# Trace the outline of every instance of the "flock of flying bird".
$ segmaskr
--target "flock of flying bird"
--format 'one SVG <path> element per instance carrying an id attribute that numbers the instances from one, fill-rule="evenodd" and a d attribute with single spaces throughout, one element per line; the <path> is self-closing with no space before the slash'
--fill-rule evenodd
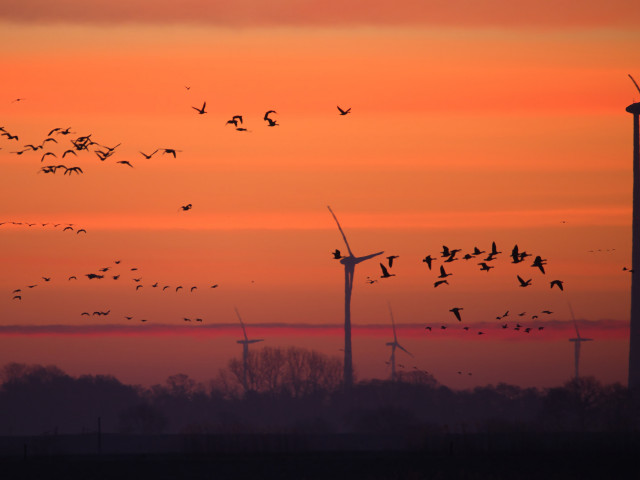
<path id="1" fill-rule="evenodd" d="M 141 283 L 144 278 L 135 276 L 139 271 L 138 267 L 131 267 L 126 271 L 131 272 L 136 272 L 133 277 L 129 279 L 133 281 L 135 291 L 138 291 L 146 285 L 154 289 L 164 292 L 168 290 L 177 293 L 181 291 L 188 291 L 192 293 L 199 289 L 197 285 L 185 287 L 181 285 L 162 285 L 157 281 L 147 284 Z M 120 260 L 115 260 L 113 266 L 102 267 L 96 270 L 98 273 L 92 272 L 80 276 L 80 278 L 85 277 L 89 280 L 101 280 L 107 278 L 116 281 L 120 279 L 123 274 L 122 270 L 118 272 L 112 271 L 122 264 Z M 32 289 L 38 287 L 38 283 L 23 286 L 12 291 L 13 298 L 11 299 L 21 301 L 26 290 L 22 289 Z M 110 308 L 109 310 L 95 310 L 91 314 L 87 311 L 82 312 L 80 316 L 108 316 L 111 312 Z M 78 281 L 78 275 L 72 275 L 67 278 L 67 281 Z M 46 283 L 52 282 L 52 277 L 42 276 L 41 279 Z M 208 288 L 213 289 L 218 288 L 219 284 L 212 284 Z M 125 315 L 124 318 L 128 320 L 133 320 L 134 316 Z M 191 318 L 183 317 L 183 321 L 190 322 Z M 196 318 L 195 321 L 200 323 L 203 322 L 202 318 Z M 141 322 L 147 322 L 147 319 L 140 319 Z"/>
<path id="2" fill-rule="evenodd" d="M 481 259 L 477 264 L 480 271 L 488 272 L 496 266 L 491 264 L 503 253 L 497 249 L 496 243 L 492 242 L 491 249 L 489 253 L 476 247 L 469 253 L 458 256 L 462 250 L 458 248 L 452 249 L 444 245 L 439 257 L 430 255 L 426 255 L 422 260 L 431 272 L 434 261 L 435 262 L 442 258 L 442 263 L 450 264 L 461 259 L 467 261 Z M 387 265 L 383 263 L 379 264 L 381 271 L 380 279 L 387 279 L 397 275 L 390 272 L 398 255 L 391 255 L 386 257 Z M 527 257 L 532 257 L 533 255 L 519 249 L 517 244 L 512 248 L 510 256 L 512 264 L 524 264 Z M 447 278 L 454 274 L 446 271 L 445 266 L 440 265 L 438 278 L 434 283 L 434 288 L 444 285 L 449 285 Z M 544 275 L 547 260 L 537 255 L 529 266 L 536 269 Z M 532 278 L 525 279 L 516 274 L 517 284 L 521 289 L 532 285 Z M 549 281 L 550 289 L 556 288 L 564 292 L 564 281 L 557 279 Z M 462 322 L 461 312 L 464 307 L 454 307 L 449 310 L 458 322 Z M 513 330 L 528 333 L 534 331 L 535 327 L 526 327 L 517 322 Z M 343 257 L 339 249 L 335 249 L 332 253 L 334 259 L 339 260 Z M 503 315 L 497 316 L 495 320 L 501 320 L 509 315 L 509 309 Z M 366 283 L 370 284 L 377 283 L 377 279 L 367 277 Z M 554 313 L 548 310 L 541 310 L 541 314 L 549 315 Z M 434 326 L 425 326 L 426 331 L 432 331 Z M 500 324 L 502 330 L 510 327 L 506 324 Z M 531 321 L 540 317 L 536 314 L 532 314 Z M 447 330 L 447 326 L 442 324 L 439 330 Z M 538 326 L 536 331 L 542 331 L 545 326 Z M 477 335 L 485 335 L 484 331 L 478 330 Z M 523 312 L 517 315 L 522 318 L 527 312 Z M 463 330 L 469 331 L 470 327 L 464 325 Z M 486 254 L 485 258 L 480 257 Z"/>

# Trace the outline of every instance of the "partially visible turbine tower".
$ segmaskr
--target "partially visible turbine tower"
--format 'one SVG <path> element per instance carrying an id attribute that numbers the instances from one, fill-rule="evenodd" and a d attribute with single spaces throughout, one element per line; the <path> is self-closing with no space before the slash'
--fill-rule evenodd
<path id="1" fill-rule="evenodd" d="M 579 379 L 579 367 L 580 355 L 581 343 L 587 341 L 594 341 L 590 338 L 585 338 L 581 337 L 578 328 L 577 322 L 574 315 L 574 314 L 570 304 L 569 307 L 574 324 L 576 332 L 576 338 L 569 339 L 570 342 L 574 342 L 574 359 L 575 375 L 575 379 Z"/>
<path id="2" fill-rule="evenodd" d="M 246 392 L 248 389 L 247 376 L 248 368 L 248 364 L 249 344 L 260 342 L 265 340 L 263 339 L 254 339 L 250 340 L 247 335 L 245 327 L 238 310 L 235 306 L 234 308 L 242 328 L 244 336 L 244 340 L 237 340 L 237 343 L 243 345 L 243 386 Z"/>
<path id="3" fill-rule="evenodd" d="M 349 255 L 341 258 L 340 263 L 344 265 L 345 277 L 345 338 L 343 374 L 344 387 L 348 391 L 353 385 L 352 347 L 351 336 L 351 316 L 350 307 L 353 284 L 353 280 L 355 271 L 355 266 L 359 263 L 384 253 L 383 251 L 360 257 L 356 257 L 351 250 L 346 237 L 337 219 L 330 206 L 327 207 L 335 220 L 347 248 Z"/>
<path id="4" fill-rule="evenodd" d="M 638 277 L 640 273 L 640 135 L 639 131 L 640 101 L 627 106 L 626 111 L 633 115 L 633 202 L 632 227 L 631 306 L 630 331 L 630 340 L 628 382 L 629 390 L 640 391 L 640 281 Z M 640 93 L 640 88 L 631 75 L 629 76 Z"/>
<path id="5" fill-rule="evenodd" d="M 391 377 L 392 382 L 397 380 L 396 371 L 395 352 L 396 348 L 399 348 L 406 353 L 412 357 L 414 356 L 411 353 L 398 343 L 395 325 L 394 319 L 391 307 L 389 303 L 389 310 L 393 331 L 394 341 L 386 343 L 386 346 L 391 346 L 391 355 L 390 360 L 392 372 Z"/>

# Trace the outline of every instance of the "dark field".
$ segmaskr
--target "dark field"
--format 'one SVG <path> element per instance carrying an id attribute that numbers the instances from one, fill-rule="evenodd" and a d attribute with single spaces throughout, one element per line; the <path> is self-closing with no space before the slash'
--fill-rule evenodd
<path id="1" fill-rule="evenodd" d="M 227 479 L 250 478 L 307 479 L 579 479 L 639 478 L 640 473 L 636 459 L 640 449 L 640 434 L 570 434 L 496 434 L 442 435 L 425 437 L 354 435 L 328 435 L 308 436 L 286 435 L 167 435 L 145 436 L 103 435 L 100 442 L 96 434 L 29 437 L 0 437 L 2 478 L 55 479 Z"/>

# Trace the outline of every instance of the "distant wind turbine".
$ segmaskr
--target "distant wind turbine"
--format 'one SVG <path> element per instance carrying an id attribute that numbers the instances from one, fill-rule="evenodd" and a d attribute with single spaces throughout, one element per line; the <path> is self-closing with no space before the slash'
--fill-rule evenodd
<path id="1" fill-rule="evenodd" d="M 344 265 L 345 277 L 345 328 L 344 367 L 343 379 L 345 389 L 350 389 L 353 385 L 352 347 L 351 336 L 351 316 L 350 307 L 355 267 L 357 264 L 382 254 L 385 253 L 383 251 L 360 257 L 356 257 L 351 250 L 346 237 L 340 225 L 336 216 L 329 205 L 328 208 L 337 224 L 339 230 L 342 236 L 349 254 L 348 256 L 344 256 L 340 259 L 340 263 Z"/>
<path id="2" fill-rule="evenodd" d="M 244 336 L 244 340 L 237 340 L 237 343 L 243 345 L 243 386 L 246 392 L 248 389 L 247 376 L 248 368 L 248 364 L 249 344 L 260 342 L 265 340 L 263 339 L 254 339 L 250 340 L 248 338 L 244 324 L 237 308 L 234 307 L 236 314 L 238 318 L 243 331 Z"/>
<path id="3" fill-rule="evenodd" d="M 590 338 L 585 338 L 581 337 L 579 332 L 578 327 L 571 305 L 569 303 L 569 307 L 574 324 L 577 336 L 577 338 L 573 338 L 569 339 L 570 342 L 574 342 L 575 368 L 575 378 L 578 379 L 579 377 L 579 366 L 580 356 L 581 342 L 588 341 L 594 341 Z"/>
<path id="4" fill-rule="evenodd" d="M 411 353 L 398 343 L 394 319 L 391 307 L 389 303 L 389 310 L 393 331 L 394 341 L 386 343 L 386 346 L 391 346 L 391 355 L 390 360 L 392 372 L 391 377 L 391 381 L 396 381 L 396 371 L 395 352 L 396 348 L 399 348 L 406 353 L 412 357 L 414 356 Z"/>

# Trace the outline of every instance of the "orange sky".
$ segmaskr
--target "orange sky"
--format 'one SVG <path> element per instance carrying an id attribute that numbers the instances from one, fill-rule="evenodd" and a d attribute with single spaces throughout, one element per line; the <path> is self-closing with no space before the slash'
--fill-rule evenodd
<path id="1" fill-rule="evenodd" d="M 581 320 L 593 322 L 589 335 L 597 339 L 600 320 L 628 321 L 630 276 L 621 269 L 630 263 L 631 183 L 631 119 L 623 107 L 640 98 L 626 74 L 640 75 L 640 38 L 628 23 L 634 8 L 626 1 L 602 9 L 590 1 L 577 13 L 556 2 L 551 15 L 532 15 L 532 4 L 524 3 L 519 12 L 510 3 L 493 1 L 495 16 L 472 10 L 453 11 L 434 2 L 407 2 L 393 11 L 388 1 L 371 4 L 367 11 L 355 1 L 335 16 L 332 4 L 299 11 L 283 0 L 268 15 L 250 1 L 252 16 L 236 5 L 218 13 L 203 4 L 201 14 L 177 18 L 170 1 L 147 17 L 141 0 L 125 11 L 117 2 L 105 21 L 67 1 L 55 13 L 44 8 L 38 21 L 28 20 L 39 2 L 11 3 L 1 19 L 0 42 L 11 47 L 1 57 L 0 126 L 21 138 L 18 142 L 0 136 L 0 222 L 73 223 L 87 235 L 47 227 L 1 225 L 0 325 L 86 325 L 80 312 L 112 308 L 114 315 L 100 323 L 120 324 L 128 314 L 156 324 L 179 325 L 183 316 L 202 316 L 206 323 L 233 323 L 233 306 L 238 304 L 248 323 L 337 324 L 342 318 L 343 273 L 329 252 L 344 246 L 326 206 L 333 206 L 357 255 L 380 250 L 398 255 L 392 277 L 368 286 L 364 279 L 380 275 L 377 259 L 358 266 L 352 312 L 356 324 L 387 324 L 387 301 L 405 323 L 448 321 L 452 306 L 464 306 L 467 324 L 491 321 L 504 310 L 554 310 L 554 320 L 569 321 L 568 299 Z M 510 337 L 484 342 L 450 336 L 440 340 L 411 338 L 411 351 L 420 351 L 421 366 L 463 388 L 444 368 L 464 350 L 469 365 L 482 364 L 485 373 L 472 381 L 552 385 L 565 380 L 571 372 L 571 346 L 557 338 L 512 346 Z M 143 354 L 127 346 L 133 340 L 115 336 L 88 340 L 101 350 L 100 359 L 75 336 L 10 336 L 0 332 L 0 361 L 53 362 L 75 373 L 121 372 L 127 380 L 152 384 L 175 372 L 162 357 L 170 340 L 150 335 Z M 192 337 L 178 337 L 171 352 L 181 370 L 206 380 L 237 351 L 231 333 L 207 343 Z M 90 153 L 40 162 L 41 151 L 15 155 L 25 144 L 41 142 L 52 127 L 68 127 L 107 146 L 121 145 L 105 163 Z M 494 240 L 504 252 L 491 272 L 478 272 L 477 261 L 452 263 L 450 285 L 432 288 L 437 274 L 420 261 L 426 254 L 437 255 L 443 246 L 488 249 Z M 610 338 L 601 330 L 601 340 L 584 348 L 584 370 L 606 381 L 625 380 L 627 344 L 623 334 Z M 367 336 L 355 340 L 354 363 L 363 376 L 386 376 L 384 341 Z M 294 338 L 273 330 L 270 345 L 301 344 L 337 355 L 341 336 L 307 332 Z M 506 256 L 515 242 L 524 250 L 548 259 L 547 276 L 528 266 L 511 265 Z M 80 165 L 85 174 L 74 177 L 37 173 L 42 164 Z M 121 270 L 121 279 L 89 280 L 81 276 L 107 266 Z M 193 293 L 157 292 L 152 283 L 200 287 Z M 179 149 L 178 158 L 158 154 L 146 161 L 139 153 L 162 147 Z M 242 113 L 248 132 L 236 132 L 225 120 Z M 280 126 L 268 129 L 261 116 L 272 108 Z M 139 357 L 142 369 L 129 377 L 123 365 Z M 69 140 L 58 135 L 59 144 L 47 147 L 60 157 Z M 518 289 L 516 274 L 534 279 L 530 288 Z M 563 278 L 566 292 L 549 289 L 549 280 Z M 199 115 L 191 108 L 207 101 L 207 115 Z M 336 105 L 353 108 L 350 115 L 339 117 Z M 547 362 L 568 366 L 550 375 Z M 12 300 L 13 289 L 24 289 L 22 301 Z M 143 289 L 135 291 L 134 275 L 142 279 Z M 189 202 L 195 207 L 187 213 L 179 208 Z M 128 159 L 135 168 L 114 163 Z"/>

